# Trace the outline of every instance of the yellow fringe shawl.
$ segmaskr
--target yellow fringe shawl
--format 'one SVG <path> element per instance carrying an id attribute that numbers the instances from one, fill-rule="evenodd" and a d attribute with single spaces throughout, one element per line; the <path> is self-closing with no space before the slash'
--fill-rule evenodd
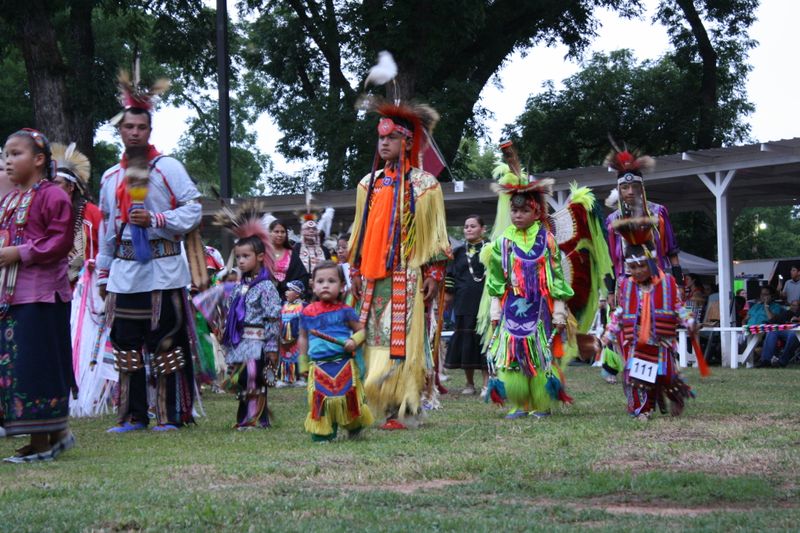
<path id="1" fill-rule="evenodd" d="M 413 167 L 409 175 L 414 192 L 415 213 L 408 225 L 406 246 L 411 247 L 407 254 L 409 267 L 418 268 L 434 260 L 448 258 L 452 255 L 446 224 L 446 219 L 442 189 L 434 175 Z M 353 260 L 352 255 L 357 244 L 362 230 L 362 222 L 370 179 L 370 174 L 362 179 L 357 188 L 356 209 L 348 247 L 351 261 Z M 382 179 L 382 173 L 376 173 L 375 179 Z"/>

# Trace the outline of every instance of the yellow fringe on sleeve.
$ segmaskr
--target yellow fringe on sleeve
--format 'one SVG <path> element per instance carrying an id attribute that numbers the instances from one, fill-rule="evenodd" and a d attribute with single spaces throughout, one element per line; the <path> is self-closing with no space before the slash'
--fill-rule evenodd
<path id="1" fill-rule="evenodd" d="M 413 253 L 409 259 L 409 267 L 418 268 L 440 256 L 441 259 L 450 258 L 452 254 L 446 224 L 446 219 L 442 189 L 434 176 L 417 169 L 412 169 L 412 182 L 415 186 L 414 246 Z M 419 188 L 415 184 L 419 182 Z"/>
<path id="2" fill-rule="evenodd" d="M 356 206 L 354 218 L 350 233 L 350 239 L 348 243 L 348 261 L 352 266 L 354 259 L 353 254 L 362 230 L 362 222 L 367 196 L 370 175 L 366 175 L 361 181 L 357 187 Z M 376 180 L 379 175 L 376 171 Z"/>

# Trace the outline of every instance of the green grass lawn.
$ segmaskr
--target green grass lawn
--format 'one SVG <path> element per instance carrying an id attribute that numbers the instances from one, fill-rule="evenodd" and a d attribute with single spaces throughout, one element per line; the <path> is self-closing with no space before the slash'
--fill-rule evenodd
<path id="1" fill-rule="evenodd" d="M 800 525 L 800 421 L 799 368 L 780 370 L 714 369 L 714 375 L 700 383 L 697 371 L 689 369 L 688 378 L 699 394 L 679 419 L 659 415 L 646 424 L 627 417 L 622 387 L 605 384 L 594 368 L 570 367 L 567 387 L 576 402 L 548 419 L 505 421 L 499 408 L 459 394 L 464 374 L 451 371 L 450 393 L 442 398 L 443 410 L 432 412 L 420 430 L 401 432 L 367 431 L 364 440 L 314 444 L 302 429 L 305 412 L 304 390 L 270 390 L 270 405 L 275 415 L 274 429 L 241 433 L 231 430 L 236 402 L 231 396 L 206 393 L 204 403 L 208 416 L 180 433 L 109 435 L 103 431 L 114 422 L 112 417 L 74 420 L 73 427 L 79 445 L 51 464 L 0 465 L 0 531 L 164 530 L 425 531 L 431 530 L 496 531 L 603 529 L 797 530 Z M 23 443 L 21 439 L 0 440 L 0 454 L 6 456 Z"/>

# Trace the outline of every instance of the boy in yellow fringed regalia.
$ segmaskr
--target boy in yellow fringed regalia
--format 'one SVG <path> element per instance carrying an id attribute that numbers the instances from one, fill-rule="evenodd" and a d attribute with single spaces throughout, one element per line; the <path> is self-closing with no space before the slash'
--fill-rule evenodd
<path id="1" fill-rule="evenodd" d="M 377 415 L 386 419 L 381 429 L 403 429 L 418 422 L 421 394 L 433 366 L 427 316 L 431 304 L 442 289 L 446 260 L 451 254 L 445 219 L 442 191 L 436 178 L 419 168 L 428 137 L 439 115 L 429 106 L 382 103 L 373 100 L 370 107 L 382 115 L 378 127 L 379 140 L 372 172 L 361 180 L 358 187 L 354 229 L 349 243 L 352 289 L 366 334 L 365 356 L 367 369 L 364 383 L 368 402 Z M 382 169 L 377 169 L 379 157 L 385 163 Z"/>

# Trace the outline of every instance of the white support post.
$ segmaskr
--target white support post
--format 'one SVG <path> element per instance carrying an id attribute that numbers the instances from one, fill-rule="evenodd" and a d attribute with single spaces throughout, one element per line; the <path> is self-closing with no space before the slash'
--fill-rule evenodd
<path id="1" fill-rule="evenodd" d="M 554 196 L 548 197 L 548 204 L 552 207 L 554 211 L 558 211 L 562 209 L 567 206 L 569 196 L 568 191 L 561 190 L 557 191 L 554 191 Z"/>
<path id="2" fill-rule="evenodd" d="M 720 322 L 721 326 L 726 327 L 731 325 L 730 305 L 732 300 L 731 296 L 733 291 L 732 266 L 730 230 L 728 214 L 727 190 L 736 173 L 735 169 L 725 173 L 716 171 L 713 180 L 707 174 L 699 174 L 698 177 L 715 197 L 716 203 L 717 247 Z M 736 368 L 738 364 L 738 357 L 731 352 L 737 348 L 732 346 L 731 337 L 721 334 L 721 350 L 723 367 L 727 360 L 732 368 Z"/>
<path id="3" fill-rule="evenodd" d="M 687 330 L 682 328 L 678 330 L 678 343 L 679 363 L 679 367 L 684 368 L 688 367 L 688 359 L 687 334 Z"/>

